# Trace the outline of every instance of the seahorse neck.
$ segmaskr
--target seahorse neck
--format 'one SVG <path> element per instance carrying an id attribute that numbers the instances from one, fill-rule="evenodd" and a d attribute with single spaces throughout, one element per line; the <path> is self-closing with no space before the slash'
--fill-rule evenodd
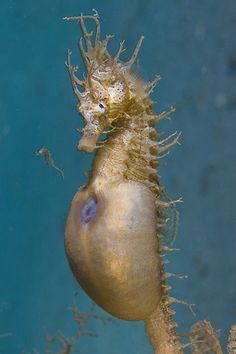
<path id="1" fill-rule="evenodd" d="M 150 124 L 150 115 L 145 114 L 130 117 L 123 121 L 123 126 L 116 126 L 112 132 L 108 134 L 108 138 L 102 147 L 98 149 L 93 162 L 92 173 L 90 180 L 91 183 L 96 179 L 99 183 L 103 183 L 107 181 L 115 181 L 134 180 L 145 184 L 149 187 L 157 184 L 158 180 L 156 171 L 157 163 L 156 155 L 157 151 L 156 131 Z"/>

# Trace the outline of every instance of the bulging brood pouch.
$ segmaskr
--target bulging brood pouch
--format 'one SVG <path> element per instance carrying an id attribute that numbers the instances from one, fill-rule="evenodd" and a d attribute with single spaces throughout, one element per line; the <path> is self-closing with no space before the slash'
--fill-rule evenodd
<path id="1" fill-rule="evenodd" d="M 124 182 L 120 181 L 112 182 L 107 182 L 109 176 L 101 181 L 95 181 L 80 189 L 74 198 L 66 228 L 66 250 L 71 267 L 76 277 L 83 288 L 96 303 L 115 316 L 129 320 L 144 320 L 154 309 L 160 299 L 160 266 L 156 233 L 155 202 L 151 192 L 144 186 L 137 182 Z"/>
<path id="2" fill-rule="evenodd" d="M 161 259 L 160 231 L 166 222 L 162 209 L 170 206 L 173 202 L 162 201 L 163 189 L 159 183 L 159 177 L 156 171 L 159 156 L 178 141 L 179 134 L 174 134 L 158 142 L 158 134 L 155 129 L 155 122 L 167 117 L 172 110 L 155 116 L 152 110 L 153 103 L 149 96 L 160 77 L 156 76 L 152 82 L 146 83 L 141 80 L 133 68 L 143 37 L 139 40 L 129 61 L 124 63 L 119 56 L 124 51 L 122 42 L 115 57 L 108 54 L 107 45 L 111 35 L 100 40 L 100 25 L 97 13 L 92 16 L 84 16 L 64 18 L 79 21 L 86 46 L 84 50 L 82 38 L 80 42 L 80 49 L 87 71 L 87 77 L 82 80 L 76 77 L 77 67 L 72 66 L 69 51 L 66 63 L 68 68 L 74 92 L 79 100 L 77 107 L 84 119 L 85 125 L 78 148 L 87 152 L 96 151 L 89 177 L 88 183 L 79 189 L 72 202 L 65 233 L 65 249 L 72 271 L 83 288 L 96 303 L 115 316 L 128 320 L 147 320 L 158 306 L 167 311 L 167 318 L 171 317 L 168 301 L 162 302 L 166 293 L 165 276 Z M 95 37 L 87 31 L 85 24 L 86 20 L 94 20 L 96 28 Z M 106 140 L 99 141 L 100 134 L 106 134 Z"/>

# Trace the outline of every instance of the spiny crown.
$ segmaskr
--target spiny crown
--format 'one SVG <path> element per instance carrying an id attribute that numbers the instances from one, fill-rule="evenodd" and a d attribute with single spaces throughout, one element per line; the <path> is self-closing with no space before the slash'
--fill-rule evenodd
<path id="1" fill-rule="evenodd" d="M 138 107 L 139 112 L 145 111 L 150 106 L 152 102 L 148 97 L 155 85 L 160 80 L 160 76 L 156 76 L 152 82 L 146 84 L 141 81 L 132 69 L 144 37 L 142 35 L 128 63 L 120 61 L 120 55 L 124 50 L 123 46 L 124 41 L 120 43 L 119 49 L 116 55 L 112 58 L 107 49 L 107 45 L 109 41 L 113 36 L 107 35 L 104 40 L 100 40 L 100 25 L 98 13 L 95 11 L 94 15 L 90 16 L 66 17 L 63 19 L 70 20 L 75 20 L 79 22 L 86 45 L 86 51 L 83 45 L 83 38 L 80 39 L 79 45 L 81 54 L 87 69 L 87 77 L 83 80 L 78 79 L 76 75 L 78 68 L 73 66 L 70 60 L 71 53 L 69 50 L 66 63 L 70 76 L 74 92 L 79 100 L 77 107 L 84 118 L 85 122 L 85 126 L 83 129 L 83 136 L 79 143 L 78 148 L 87 152 L 93 151 L 99 136 L 119 118 L 120 119 L 122 115 L 126 118 L 135 111 L 135 107 Z M 84 23 L 84 19 L 89 19 L 94 21 L 96 26 L 96 31 L 94 41 L 93 45 L 91 39 L 93 32 L 89 33 Z M 79 85 L 83 90 L 79 90 Z"/>

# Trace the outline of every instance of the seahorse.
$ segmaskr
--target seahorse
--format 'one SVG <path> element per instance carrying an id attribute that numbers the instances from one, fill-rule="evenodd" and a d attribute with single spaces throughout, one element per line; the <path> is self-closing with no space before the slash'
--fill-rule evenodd
<path id="1" fill-rule="evenodd" d="M 111 35 L 101 39 L 99 17 L 97 12 L 89 16 L 65 17 L 64 20 L 75 20 L 80 24 L 83 35 L 79 43 L 80 50 L 88 75 L 80 80 L 76 75 L 78 67 L 71 64 L 71 52 L 68 51 L 66 63 L 74 92 L 78 100 L 77 109 L 84 119 L 85 125 L 82 130 L 83 134 L 77 148 L 89 153 L 95 150 L 95 155 L 87 184 L 81 187 L 73 198 L 65 230 L 65 249 L 71 269 L 79 283 L 94 302 L 113 315 L 121 319 L 132 321 L 143 321 L 156 354 L 183 353 L 183 347 L 176 332 L 176 324 L 173 319 L 174 311 L 170 308 L 174 299 L 168 295 L 169 286 L 166 281 L 168 274 L 164 270 L 164 255 L 170 248 L 161 244 L 161 232 L 167 221 L 163 211 L 175 203 L 164 198 L 164 189 L 161 185 L 157 171 L 160 156 L 179 141 L 179 134 L 175 133 L 164 139 L 160 139 L 161 134 L 155 130 L 156 122 L 169 117 L 174 109 L 156 115 L 153 111 L 153 102 L 150 95 L 160 78 L 159 74 L 150 82 L 142 81 L 135 68 L 136 59 L 144 37 L 140 38 L 129 60 L 125 62 L 121 60 L 120 56 L 124 50 L 124 42 L 120 43 L 117 53 L 112 57 L 107 48 Z M 86 23 L 89 19 L 95 23 L 95 34 L 87 31 Z M 106 139 L 100 140 L 102 134 L 106 135 Z M 86 45 L 85 49 L 83 39 Z"/>

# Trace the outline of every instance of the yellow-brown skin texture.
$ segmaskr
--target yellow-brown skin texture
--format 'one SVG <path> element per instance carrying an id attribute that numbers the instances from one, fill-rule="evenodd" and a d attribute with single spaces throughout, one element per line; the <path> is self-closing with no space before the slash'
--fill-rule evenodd
<path id="1" fill-rule="evenodd" d="M 97 147 L 99 136 L 105 132 L 108 140 L 100 144 L 95 156 L 87 185 L 81 188 L 74 197 L 68 218 L 65 235 L 65 249 L 72 271 L 82 287 L 96 303 L 115 316 L 127 320 L 146 320 L 158 305 L 161 299 L 163 279 L 161 277 L 162 266 L 160 256 L 158 229 L 165 221 L 161 216 L 159 200 L 162 191 L 156 169 L 158 165 L 157 155 L 167 149 L 156 139 L 155 122 L 159 118 L 152 113 L 152 102 L 149 95 L 159 77 L 150 83 L 142 82 L 132 68 L 142 41 L 143 36 L 139 41 L 130 60 L 125 63 L 118 58 L 123 49 L 122 42 L 116 56 L 112 57 L 107 50 L 108 35 L 102 42 L 100 38 L 100 26 L 97 15 L 92 16 L 83 16 L 68 19 L 78 20 L 81 26 L 86 44 L 86 51 L 80 41 L 81 53 L 88 71 L 87 77 L 82 81 L 75 76 L 76 68 L 71 65 L 69 51 L 67 64 L 74 91 L 79 101 L 77 107 L 86 122 L 82 137 L 78 145 L 79 149 L 90 152 Z M 84 223 L 81 216 L 83 207 L 91 197 L 97 200 L 97 208 L 94 218 L 88 223 Z M 93 20 L 96 25 L 95 41 L 93 46 L 84 23 L 85 18 Z M 83 86 L 83 92 L 79 91 L 78 86 Z M 176 142 L 167 143 L 167 148 Z"/>

